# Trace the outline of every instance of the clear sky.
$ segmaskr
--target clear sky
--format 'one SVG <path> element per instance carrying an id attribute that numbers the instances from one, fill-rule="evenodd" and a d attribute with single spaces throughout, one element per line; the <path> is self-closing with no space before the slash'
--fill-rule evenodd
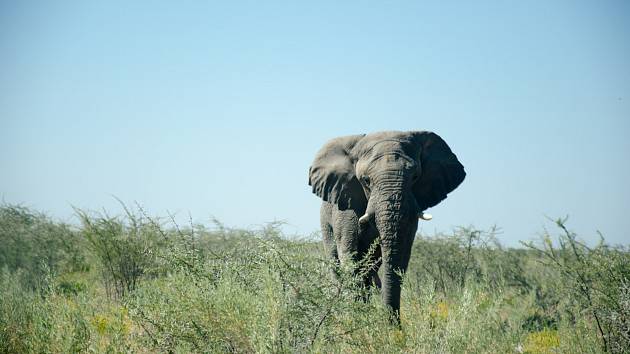
<path id="1" fill-rule="evenodd" d="M 449 231 L 456 225 L 499 226 L 504 230 L 499 239 L 508 245 L 536 237 L 549 223 L 545 217 L 570 216 L 569 224 L 583 239 L 594 241 L 598 229 L 613 243 L 630 243 L 630 1 L 303 1 L 76 1 L 0 1 L 0 194 L 5 202 L 31 206 L 63 220 L 72 221 L 73 207 L 121 211 L 112 194 L 128 203 L 139 202 L 152 214 L 178 213 L 206 223 L 212 215 L 229 226 L 250 227 L 279 219 L 289 223 L 288 232 L 306 234 L 318 230 L 320 202 L 307 185 L 307 171 L 315 153 L 326 140 L 336 136 L 385 130 L 433 130 L 447 141 L 467 170 L 467 179 L 442 204 L 430 210 L 435 220 L 419 225 L 424 232 Z"/>

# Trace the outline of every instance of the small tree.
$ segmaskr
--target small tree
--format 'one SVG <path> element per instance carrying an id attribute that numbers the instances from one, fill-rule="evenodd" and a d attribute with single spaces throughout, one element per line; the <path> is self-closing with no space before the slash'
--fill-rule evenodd
<path id="1" fill-rule="evenodd" d="M 158 233 L 154 223 L 141 214 L 139 215 L 133 213 L 123 205 L 125 212 L 124 217 L 112 217 L 106 214 L 96 213 L 89 214 L 79 209 L 75 209 L 83 225 L 82 232 L 100 263 L 102 277 L 108 296 L 122 298 L 128 293 L 136 289 L 138 282 L 155 259 L 153 251 L 158 239 Z"/>
<path id="2" fill-rule="evenodd" d="M 621 246 L 608 246 L 600 233 L 600 242 L 592 248 L 577 240 L 576 234 L 568 230 L 566 226 L 567 218 L 555 220 L 555 224 L 560 228 L 561 232 L 557 238 L 557 246 L 553 242 L 552 237 L 546 232 L 543 237 L 542 245 L 538 246 L 531 242 L 522 243 L 526 246 L 539 252 L 543 257 L 543 263 L 558 270 L 563 280 L 565 294 L 567 299 L 573 299 L 578 307 L 577 316 L 583 313 L 589 315 L 593 320 L 602 343 L 602 350 L 617 353 L 626 352 L 630 345 L 630 250 Z"/>
<path id="3" fill-rule="evenodd" d="M 83 271 L 89 268 L 81 236 L 68 225 L 55 222 L 43 214 L 18 205 L 2 204 L 0 208 L 0 268 L 5 267 L 10 271 L 23 270 L 20 274 L 24 284 L 32 288 L 38 288 L 48 273 L 58 274 L 68 272 Z"/>

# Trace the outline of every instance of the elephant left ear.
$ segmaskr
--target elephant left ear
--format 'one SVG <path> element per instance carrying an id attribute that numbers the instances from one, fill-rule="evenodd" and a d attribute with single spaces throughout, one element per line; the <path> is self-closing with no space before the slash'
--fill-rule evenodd
<path id="1" fill-rule="evenodd" d="M 342 210 L 363 205 L 367 202 L 362 188 L 358 180 L 355 175 L 355 168 L 353 158 L 351 152 L 353 148 L 365 135 L 358 135 L 346 136 L 333 139 L 324 145 L 316 155 L 314 160 L 309 170 L 309 184 L 312 188 L 313 193 L 320 197 L 325 201 L 335 204 Z"/>
<path id="2" fill-rule="evenodd" d="M 416 200 L 421 211 L 425 210 L 438 204 L 447 197 L 447 195 L 462 183 L 466 175 L 464 168 L 450 148 L 442 138 L 433 132 L 416 132 L 414 137 L 420 149 L 420 153 L 419 158 L 421 166 L 421 173 L 420 177 L 413 186 L 413 190 Z"/>

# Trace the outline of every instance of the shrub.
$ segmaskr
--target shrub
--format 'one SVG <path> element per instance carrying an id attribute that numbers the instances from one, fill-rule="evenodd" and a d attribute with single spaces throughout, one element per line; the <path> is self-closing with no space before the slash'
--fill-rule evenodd
<path id="1" fill-rule="evenodd" d="M 213 228 L 191 223 L 181 228 L 171 216 L 168 220 L 149 217 L 139 208 L 116 217 L 76 210 L 83 224 L 75 228 L 51 221 L 37 213 L 17 208 L 0 219 L 3 240 L 10 240 L 9 247 L 0 249 L 5 264 L 0 273 L 0 352 L 275 352 L 387 353 L 602 352 L 619 352 L 627 348 L 628 290 L 628 249 L 601 244 L 590 249 L 575 240 L 575 234 L 561 235 L 560 246 L 550 242 L 527 249 L 504 249 L 495 239 L 496 228 L 485 231 L 469 227 L 435 237 L 418 237 L 408 270 L 402 281 L 401 327 L 392 326 L 378 290 L 359 289 L 351 267 L 335 265 L 324 253 L 321 241 L 284 236 L 276 222 L 257 230 L 230 229 L 215 221 Z M 34 232 L 52 238 L 52 249 L 39 249 Z M 38 263 L 34 258 L 47 253 L 51 261 Z M 81 257 L 93 267 L 75 267 Z M 67 250 L 57 238 L 74 241 Z M 23 279 L 37 279 L 35 287 Z"/>
<path id="2" fill-rule="evenodd" d="M 88 352 L 122 352 L 137 351 L 133 344 L 131 332 L 131 323 L 124 308 L 99 298 L 93 292 L 76 294 L 58 291 L 60 283 L 49 273 L 45 276 L 46 286 L 35 290 L 22 284 L 20 270 L 10 273 L 6 268 L 0 272 L 0 353 L 65 353 Z"/>
<path id="3" fill-rule="evenodd" d="M 408 276 L 417 277 L 429 280 L 436 285 L 436 290 L 446 296 L 452 292 L 460 292 L 465 286 L 467 281 L 486 284 L 491 288 L 500 288 L 506 286 L 513 286 L 527 288 L 531 285 L 523 277 L 523 267 L 522 260 L 528 255 L 520 255 L 515 251 L 503 249 L 495 237 L 499 231 L 496 227 L 487 230 L 480 230 L 473 227 L 462 227 L 457 229 L 451 234 L 441 234 L 431 237 L 418 235 L 414 243 Z"/>
<path id="4" fill-rule="evenodd" d="M 145 216 L 139 207 L 139 212 L 134 213 L 124 206 L 125 216 L 112 217 L 104 213 L 89 213 L 79 209 L 75 209 L 82 223 L 81 233 L 89 243 L 90 250 L 94 253 L 100 264 L 101 278 L 109 297 L 121 298 L 136 289 L 139 281 L 155 263 L 154 251 L 160 247 L 160 231 L 152 220 Z"/>
<path id="5" fill-rule="evenodd" d="M 575 234 L 566 228 L 566 219 L 557 219 L 555 223 L 561 231 L 557 238 L 557 245 L 554 244 L 551 236 L 547 231 L 544 235 L 542 245 L 538 246 L 531 242 L 524 244 L 528 247 L 535 250 L 541 254 L 546 265 L 558 270 L 562 280 L 557 284 L 564 293 L 564 298 L 571 318 L 586 316 L 593 321 L 602 343 L 603 351 L 624 352 L 630 347 L 630 295 L 628 284 L 630 284 L 630 252 L 625 246 L 610 246 L 604 243 L 603 236 L 595 247 L 590 247 L 578 240 Z"/>
<path id="6" fill-rule="evenodd" d="M 332 262 L 320 256 L 320 245 L 305 241 L 288 241 L 280 237 L 277 225 L 273 224 L 257 232 L 221 229 L 215 232 L 197 232 L 197 239 L 181 231 L 171 235 L 171 244 L 164 248 L 160 257 L 172 271 L 167 277 L 155 280 L 140 287 L 128 301 L 131 312 L 145 330 L 147 343 L 160 351 L 261 352 L 300 352 L 317 347 L 326 338 L 336 338 L 335 332 L 339 331 L 339 321 L 347 321 L 348 309 L 369 305 L 355 302 L 356 289 L 350 285 L 351 271 L 346 270 L 338 281 L 332 275 Z M 217 245 L 205 255 L 192 252 L 192 239 L 211 246 L 212 240 L 229 240 L 231 248 Z"/>
<path id="7" fill-rule="evenodd" d="M 22 206 L 5 204 L 0 207 L 0 261 L 0 268 L 6 267 L 9 271 L 24 270 L 19 273 L 23 282 L 34 289 L 40 286 L 47 271 L 55 274 L 79 271 L 87 271 L 90 267 L 85 246 L 79 234 L 66 224 L 53 222 L 46 215 L 32 211 Z"/>

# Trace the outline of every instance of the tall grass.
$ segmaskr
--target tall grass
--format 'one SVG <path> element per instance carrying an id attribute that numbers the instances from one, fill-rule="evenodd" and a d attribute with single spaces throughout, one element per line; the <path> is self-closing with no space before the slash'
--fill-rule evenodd
<path id="1" fill-rule="evenodd" d="M 523 243 L 528 247 L 537 251 L 542 257 L 542 263 L 558 271 L 561 280 L 559 284 L 561 290 L 564 294 L 568 313 L 572 317 L 579 317 L 586 316 L 594 322 L 600 339 L 603 351 L 620 352 L 630 351 L 630 249 L 622 246 L 613 247 L 605 243 L 602 236 L 596 247 L 590 247 L 578 240 L 577 235 L 569 230 L 566 225 L 567 218 L 555 220 L 555 224 L 561 231 L 555 246 L 549 233 L 545 232 L 542 244 L 538 246 L 531 243 Z"/>
<path id="2" fill-rule="evenodd" d="M 391 325 L 377 290 L 359 289 L 352 270 L 336 265 L 325 256 L 320 240 L 284 237 L 277 223 L 253 230 L 229 229 L 218 223 L 178 225 L 173 218 L 150 217 L 139 207 L 117 216 L 76 210 L 82 225 L 75 227 L 56 223 L 45 216 L 21 207 L 5 205 L 0 210 L 0 352 L 114 352 L 355 353 L 434 353 L 480 353 L 623 352 L 627 350 L 628 288 L 628 249 L 604 244 L 588 249 L 561 223 L 555 244 L 551 236 L 520 249 L 505 249 L 496 240 L 497 229 L 483 230 L 467 227 L 431 237 L 418 235 L 402 289 L 401 328 Z M 51 239 L 51 249 L 43 250 L 36 244 L 40 238 Z M 39 266 L 42 252 L 52 254 L 47 262 Z"/>
<path id="3" fill-rule="evenodd" d="M 135 290 L 141 278 L 155 269 L 155 258 L 154 251 L 160 248 L 163 241 L 160 237 L 161 229 L 153 220 L 138 212 L 133 212 L 123 205 L 125 211 L 125 215 L 114 217 L 110 216 L 105 213 L 88 212 L 76 209 L 76 213 L 80 220 L 82 226 L 79 232 L 85 239 L 91 252 L 98 262 L 102 282 L 109 297 L 122 298 L 129 293 Z"/>
<path id="4" fill-rule="evenodd" d="M 91 266 L 83 237 L 67 224 L 55 222 L 43 214 L 18 205 L 1 205 L 0 210 L 0 268 L 4 267 L 9 271 L 23 270 L 19 273 L 22 282 L 32 288 L 41 287 L 44 277 L 51 273 L 55 274 L 82 271 L 87 271 Z"/>

